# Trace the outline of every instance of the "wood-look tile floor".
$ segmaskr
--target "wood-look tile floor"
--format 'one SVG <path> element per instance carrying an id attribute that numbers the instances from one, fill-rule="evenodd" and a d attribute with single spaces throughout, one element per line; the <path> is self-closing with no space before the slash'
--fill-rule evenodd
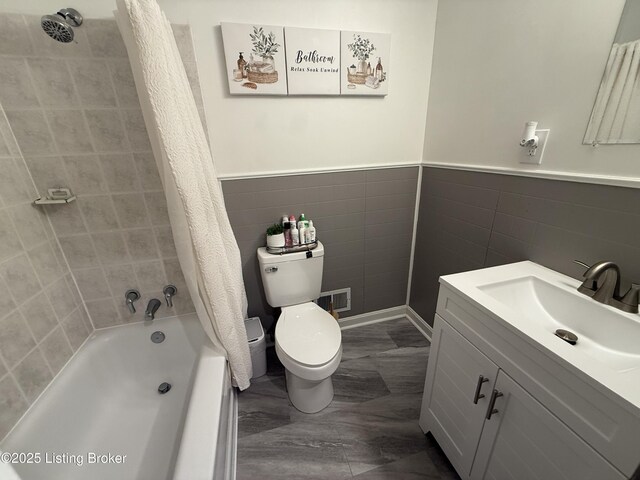
<path id="1" fill-rule="evenodd" d="M 238 480 L 253 479 L 314 479 L 405 480 L 434 479 L 453 480 L 459 478 L 431 435 L 424 435 L 418 425 L 419 414 L 430 343 L 406 318 L 342 331 L 343 359 L 333 378 L 335 394 L 333 402 L 324 410 L 315 414 L 304 414 L 294 408 L 287 397 L 284 370 L 272 347 L 267 350 L 269 367 L 267 375 L 254 380 L 250 388 L 239 394 L 239 420 L 237 472 Z"/>

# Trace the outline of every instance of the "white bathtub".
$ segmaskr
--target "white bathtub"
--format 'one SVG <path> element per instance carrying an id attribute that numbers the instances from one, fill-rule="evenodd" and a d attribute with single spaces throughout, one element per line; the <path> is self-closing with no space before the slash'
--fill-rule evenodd
<path id="1" fill-rule="evenodd" d="M 175 479 L 180 480 L 235 479 L 235 458 L 237 407 L 235 392 L 230 385 L 224 357 L 216 353 L 194 314 L 99 330 L 92 335 L 0 445 L 1 451 L 31 454 L 39 454 L 39 463 L 12 465 L 22 480 L 126 479 L 147 480 Z M 161 330 L 167 338 L 161 343 L 152 343 L 150 335 Z M 165 395 L 157 392 L 161 382 L 169 382 L 172 387 Z M 111 463 L 89 463 L 100 459 Z M 101 459 L 93 455 L 113 455 Z"/>

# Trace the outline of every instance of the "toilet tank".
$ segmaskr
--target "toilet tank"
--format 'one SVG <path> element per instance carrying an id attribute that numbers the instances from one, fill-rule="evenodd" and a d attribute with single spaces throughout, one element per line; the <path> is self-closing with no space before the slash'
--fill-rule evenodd
<path id="1" fill-rule="evenodd" d="M 269 254 L 263 246 L 257 250 L 260 272 L 268 303 L 273 307 L 281 307 L 305 303 L 316 299 L 320 296 L 323 270 L 324 249 L 322 244 L 318 241 L 318 245 L 314 250 L 279 255 Z"/>

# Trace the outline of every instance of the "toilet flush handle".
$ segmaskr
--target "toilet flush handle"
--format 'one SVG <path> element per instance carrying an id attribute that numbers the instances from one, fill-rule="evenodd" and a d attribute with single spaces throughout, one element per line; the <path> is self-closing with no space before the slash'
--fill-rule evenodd
<path id="1" fill-rule="evenodd" d="M 266 267 L 265 270 L 266 273 L 274 273 L 278 271 L 278 267 L 274 266 L 270 267 Z"/>

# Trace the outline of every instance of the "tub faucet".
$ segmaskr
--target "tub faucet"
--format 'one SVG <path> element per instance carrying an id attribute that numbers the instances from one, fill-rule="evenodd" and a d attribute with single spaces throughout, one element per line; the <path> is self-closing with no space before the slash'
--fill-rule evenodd
<path id="1" fill-rule="evenodd" d="M 589 269 L 583 274 L 584 279 L 583 283 L 578 287 L 578 291 L 588 296 L 601 303 L 609 305 L 628 313 L 638 313 L 639 309 L 640 285 L 632 284 L 631 288 L 623 295 L 620 294 L 620 269 L 615 263 L 608 261 L 600 261 L 590 267 L 582 262 L 577 261 L 575 262 Z"/>
<path id="2" fill-rule="evenodd" d="M 156 311 L 158 310 L 161 305 L 161 301 L 155 298 L 154 298 L 149 301 L 145 313 L 145 319 L 150 320 L 154 320 Z"/>

